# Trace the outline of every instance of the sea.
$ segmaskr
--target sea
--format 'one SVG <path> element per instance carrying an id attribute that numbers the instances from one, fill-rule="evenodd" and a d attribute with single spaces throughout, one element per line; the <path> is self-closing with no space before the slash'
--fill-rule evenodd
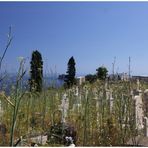
<path id="1" fill-rule="evenodd" d="M 7 74 L 3 80 L 1 81 L 0 82 L 0 91 L 5 91 L 5 92 L 8 96 L 14 88 L 15 89 L 16 84 L 17 80 L 17 74 Z M 43 79 L 43 87 L 44 89 L 48 89 L 49 87 L 58 88 L 62 86 L 63 86 L 64 82 L 64 80 L 58 79 L 58 76 L 56 75 L 47 75 L 49 76 L 44 76 Z M 25 75 L 22 79 L 20 84 L 19 82 L 20 87 L 24 90 L 29 90 L 29 85 L 28 81 L 30 77 L 29 75 Z"/>

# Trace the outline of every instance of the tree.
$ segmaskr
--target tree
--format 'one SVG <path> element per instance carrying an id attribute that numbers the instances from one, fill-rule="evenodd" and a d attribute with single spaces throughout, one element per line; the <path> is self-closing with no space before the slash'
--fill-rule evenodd
<path id="1" fill-rule="evenodd" d="M 75 65 L 75 61 L 73 57 L 73 56 L 69 59 L 68 64 L 68 68 L 66 73 L 67 73 L 65 77 L 65 82 L 67 87 L 70 87 L 76 83 L 75 75 L 76 73 Z"/>
<path id="2" fill-rule="evenodd" d="M 43 64 L 42 57 L 40 52 L 36 50 L 37 51 L 33 51 L 32 54 L 31 63 L 30 61 L 31 66 L 30 69 L 31 67 L 30 73 L 30 77 L 31 77 L 29 81 L 30 81 L 30 91 L 36 91 L 40 92 L 42 90 L 42 86 L 43 72 Z"/>
<path id="3" fill-rule="evenodd" d="M 101 80 L 105 80 L 107 76 L 108 71 L 106 67 L 102 66 L 103 67 L 98 67 L 100 68 L 96 69 L 97 73 L 97 78 L 99 78 Z"/>
<path id="4" fill-rule="evenodd" d="M 96 81 L 97 76 L 95 75 L 89 74 L 85 76 L 85 80 L 89 82 L 90 83 L 92 83 Z"/>

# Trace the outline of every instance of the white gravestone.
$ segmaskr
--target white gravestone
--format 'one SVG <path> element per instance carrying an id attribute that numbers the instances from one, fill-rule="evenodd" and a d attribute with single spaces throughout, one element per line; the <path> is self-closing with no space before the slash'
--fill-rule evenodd
<path id="1" fill-rule="evenodd" d="M 144 136 L 147 137 L 148 137 L 148 118 L 146 117 L 144 117 Z"/>
<path id="2" fill-rule="evenodd" d="M 139 95 L 134 96 L 134 100 L 135 104 L 134 103 L 135 107 L 135 111 L 136 125 L 137 129 L 142 129 L 143 127 L 143 118 L 144 116 L 143 109 L 142 94 L 140 90 L 139 91 Z"/>
<path id="3" fill-rule="evenodd" d="M 69 101 L 67 97 L 66 93 L 65 93 L 62 98 L 61 108 L 62 114 L 62 122 L 65 122 L 65 118 L 67 117 L 67 113 L 69 106 Z"/>

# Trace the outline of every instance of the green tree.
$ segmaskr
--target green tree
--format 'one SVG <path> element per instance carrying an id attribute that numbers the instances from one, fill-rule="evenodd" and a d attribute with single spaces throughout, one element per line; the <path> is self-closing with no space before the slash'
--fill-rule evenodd
<path id="1" fill-rule="evenodd" d="M 29 79 L 30 83 L 30 91 L 36 91 L 40 92 L 42 90 L 42 86 L 43 72 L 43 64 L 42 57 L 40 52 L 36 50 L 37 51 L 33 51 L 32 54 L 32 56 L 30 64 L 31 65 L 30 70 L 31 68 L 30 73 L 30 81 Z"/>
<path id="2" fill-rule="evenodd" d="M 103 67 L 98 67 L 100 68 L 96 69 L 97 73 L 97 78 L 101 80 L 105 80 L 107 76 L 108 71 L 106 67 L 102 66 Z"/>
<path id="3" fill-rule="evenodd" d="M 75 61 L 73 57 L 73 56 L 69 59 L 68 64 L 68 68 L 66 73 L 67 73 L 65 77 L 65 82 L 67 87 L 70 87 L 76 83 L 75 74 L 76 74 Z"/>
<path id="4" fill-rule="evenodd" d="M 97 77 L 96 75 L 89 74 L 85 76 L 85 80 L 89 82 L 90 83 L 92 83 L 96 81 Z"/>

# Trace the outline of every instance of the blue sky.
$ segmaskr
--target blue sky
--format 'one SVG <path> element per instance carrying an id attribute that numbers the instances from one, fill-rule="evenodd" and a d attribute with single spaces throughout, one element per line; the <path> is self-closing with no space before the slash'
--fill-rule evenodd
<path id="1" fill-rule="evenodd" d="M 65 73 L 67 69 L 67 63 L 70 57 L 74 56 L 76 63 L 77 74 L 84 74 L 95 73 L 97 68 L 103 65 L 107 67 L 110 74 L 112 71 L 112 64 L 115 56 L 116 57 L 115 72 L 128 72 L 128 57 L 131 56 L 131 74 L 136 75 L 148 75 L 148 2 L 0 2 L 0 53 L 2 53 L 7 37 L 8 28 L 11 24 L 14 38 L 5 58 L 3 65 L 3 70 L 7 70 L 9 72 L 16 72 L 18 68 L 19 63 L 17 58 L 20 56 L 27 58 L 26 68 L 29 70 L 29 64 L 32 51 L 37 49 L 41 52 L 44 63 L 44 71 L 50 72 L 50 68 L 58 73 Z"/>

